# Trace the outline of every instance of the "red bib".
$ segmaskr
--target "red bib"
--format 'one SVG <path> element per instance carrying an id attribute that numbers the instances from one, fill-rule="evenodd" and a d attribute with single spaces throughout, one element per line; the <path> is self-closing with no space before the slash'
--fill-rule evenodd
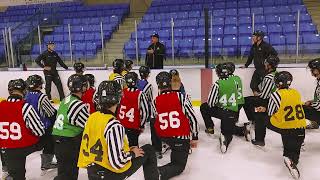
<path id="1" fill-rule="evenodd" d="M 88 105 L 89 107 L 90 114 L 94 113 L 95 112 L 96 112 L 95 106 L 93 102 L 93 98 L 95 91 L 95 89 L 91 87 L 83 94 L 83 95 L 81 99 L 84 103 Z"/>
<path id="2" fill-rule="evenodd" d="M 125 89 L 124 91 L 123 89 L 123 96 L 122 98 L 118 109 L 117 118 L 125 128 L 131 129 L 135 129 L 139 130 L 140 128 L 140 116 L 139 103 L 139 99 L 141 95 L 142 91 L 138 90 L 132 91 L 134 92 L 127 90 L 129 89 Z"/>
<path id="3" fill-rule="evenodd" d="M 177 92 L 173 92 L 166 94 L 162 94 L 156 97 L 156 104 L 155 104 L 157 112 L 157 117 L 155 123 L 155 129 L 159 137 L 167 137 L 186 136 L 190 135 L 190 127 L 189 120 L 184 113 L 182 109 L 181 103 L 180 103 Z"/>
<path id="4" fill-rule="evenodd" d="M 31 130 L 26 127 L 26 124 L 23 118 L 22 110 L 24 103 L 24 101 L 12 102 L 3 101 L 1 102 L 0 103 L 0 115 L 1 113 L 0 120 L 0 147 L 3 148 L 22 148 L 31 146 L 35 144 L 39 141 L 39 137 L 33 134 Z"/>

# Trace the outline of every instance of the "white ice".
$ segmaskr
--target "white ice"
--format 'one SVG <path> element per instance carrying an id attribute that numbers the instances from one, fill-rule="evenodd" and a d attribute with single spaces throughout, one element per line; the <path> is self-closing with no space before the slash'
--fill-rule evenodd
<path id="1" fill-rule="evenodd" d="M 171 179 L 176 180 L 290 180 L 292 178 L 283 162 L 282 151 L 282 144 L 280 135 L 269 130 L 267 131 L 266 142 L 266 150 L 264 151 L 255 147 L 243 138 L 238 137 L 234 137 L 226 154 L 221 154 L 219 148 L 218 136 L 219 132 L 219 120 L 214 119 L 216 126 L 215 135 L 210 137 L 204 133 L 204 127 L 202 118 L 198 108 L 195 109 L 200 126 L 200 131 L 198 148 L 192 150 L 194 151 L 189 157 L 187 166 L 183 174 Z M 320 180 L 320 170 L 319 166 L 320 158 L 320 130 L 308 130 L 305 141 L 306 145 L 306 152 L 301 152 L 300 161 L 298 167 L 301 174 L 301 180 Z M 27 171 L 26 175 L 28 180 L 52 180 L 57 171 L 48 172 L 45 176 L 40 176 L 40 151 L 30 155 L 27 159 Z M 150 143 L 150 134 L 148 129 L 140 136 L 140 144 Z M 141 167 L 138 172 L 130 177 L 129 180 L 144 180 Z M 86 171 L 81 168 L 79 175 L 79 180 L 86 180 L 87 176 Z M 166 153 L 164 158 L 158 162 L 159 166 L 167 163 L 169 159 L 169 153 Z M 241 113 L 240 121 L 246 121 L 245 116 Z"/>

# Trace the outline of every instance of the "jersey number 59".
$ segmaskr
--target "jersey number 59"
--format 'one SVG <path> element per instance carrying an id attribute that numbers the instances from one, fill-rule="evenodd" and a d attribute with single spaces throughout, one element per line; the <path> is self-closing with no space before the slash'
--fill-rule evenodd
<path id="1" fill-rule="evenodd" d="M 176 111 L 171 111 L 173 112 L 166 113 L 168 112 L 159 114 L 160 129 L 161 128 L 163 130 L 167 129 L 169 127 L 175 129 L 180 127 L 180 120 L 178 119 L 179 115 L 180 114 Z"/>
<path id="2" fill-rule="evenodd" d="M 9 122 L 0 122 L 0 139 L 2 139 L 6 140 L 10 138 L 12 140 L 20 140 L 22 138 L 21 129 L 20 125 L 18 123 L 14 122 L 10 124 Z"/>

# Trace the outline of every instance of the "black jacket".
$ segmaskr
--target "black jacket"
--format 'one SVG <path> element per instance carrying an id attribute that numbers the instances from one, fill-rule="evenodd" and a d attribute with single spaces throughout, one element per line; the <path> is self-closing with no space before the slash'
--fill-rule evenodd
<path id="1" fill-rule="evenodd" d="M 274 48 L 269 44 L 263 41 L 262 41 L 260 45 L 255 45 L 257 44 L 252 45 L 250 52 L 250 54 L 247 61 L 245 65 L 247 68 L 254 60 L 254 65 L 257 70 L 264 70 L 264 63 L 265 59 L 271 55 L 276 55 L 278 54 Z"/>
<path id="2" fill-rule="evenodd" d="M 57 53 L 54 51 L 51 52 L 47 50 L 40 55 L 39 55 L 35 61 L 40 67 L 45 68 L 43 67 L 47 66 L 51 67 L 51 70 L 49 71 L 44 70 L 44 74 L 56 74 L 57 72 L 56 67 L 58 62 L 64 69 L 68 69 L 68 68 L 64 63 Z"/>
<path id="3" fill-rule="evenodd" d="M 163 69 L 163 61 L 165 58 L 166 54 L 166 50 L 164 45 L 159 42 L 155 43 L 157 44 L 151 44 L 148 48 L 148 50 L 154 49 L 154 53 L 152 54 L 146 54 L 145 63 L 146 61 L 146 66 L 150 67 L 150 69 Z"/>

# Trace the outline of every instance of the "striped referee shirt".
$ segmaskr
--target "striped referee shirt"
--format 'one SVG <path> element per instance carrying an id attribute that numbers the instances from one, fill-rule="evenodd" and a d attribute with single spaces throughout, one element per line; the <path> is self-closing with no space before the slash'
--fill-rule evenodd
<path id="1" fill-rule="evenodd" d="M 133 158 L 134 158 L 134 153 L 129 151 L 128 152 L 124 151 L 124 139 L 126 135 L 125 132 L 125 128 L 121 125 L 119 121 L 115 119 L 111 120 L 110 120 L 105 128 L 104 132 L 104 136 L 108 145 L 108 157 L 110 164 L 114 169 L 118 170 L 122 168 Z M 106 114 L 112 114 L 116 118 L 115 114 L 110 111 L 107 111 Z"/>
<path id="2" fill-rule="evenodd" d="M 215 82 L 212 87 L 208 97 L 207 104 L 208 102 L 209 107 L 214 107 L 215 105 L 218 101 L 219 90 L 219 86 L 218 82 Z"/>
<path id="3" fill-rule="evenodd" d="M 111 77 L 113 74 L 113 78 L 111 80 L 115 81 L 121 85 L 122 89 L 126 86 L 126 84 L 123 76 L 117 73 L 113 73 L 112 75 L 111 73 Z"/>
<path id="4" fill-rule="evenodd" d="M 275 77 L 274 73 L 270 72 L 272 73 L 267 74 L 264 78 L 261 84 L 259 85 L 260 89 L 259 97 L 262 99 L 269 99 L 272 92 L 272 90 L 275 86 L 274 79 L 274 75 Z"/>
<path id="5" fill-rule="evenodd" d="M 153 89 L 152 84 L 147 81 L 148 80 L 143 79 L 140 81 L 146 81 L 147 83 L 145 86 L 142 91 L 144 92 L 146 96 L 148 101 L 151 102 L 152 102 L 153 98 Z"/>
<path id="6" fill-rule="evenodd" d="M 315 98 L 315 102 L 314 100 L 313 103 L 310 105 L 318 111 L 320 111 L 320 79 L 318 79 L 317 84 L 317 86 L 315 92 L 315 96 L 314 94 Z"/>
<path id="7" fill-rule="evenodd" d="M 35 109 L 30 104 L 26 103 L 25 102 L 22 109 L 23 117 L 23 118 L 26 124 L 26 127 L 31 130 L 33 134 L 37 136 L 41 136 L 45 134 L 45 128 L 38 115 Z M 7 100 L 9 102 L 17 102 L 22 100 L 22 98 L 21 96 L 13 95 L 11 96 L 9 96 Z"/>
<path id="8" fill-rule="evenodd" d="M 273 92 L 270 97 L 267 110 L 268 111 L 268 115 L 271 116 L 277 112 L 279 110 L 281 101 L 281 97 L 277 91 L 275 92 Z"/>
<path id="9" fill-rule="evenodd" d="M 176 92 L 178 96 L 180 103 L 182 107 L 183 112 L 189 120 L 191 133 L 192 133 L 192 139 L 194 140 L 198 140 L 198 133 L 199 129 L 198 124 L 193 107 L 191 102 L 189 98 L 185 95 L 180 92 Z M 177 137 L 174 138 L 185 139 L 190 139 L 190 136 L 179 136 Z M 154 100 L 152 108 L 154 108 L 154 112 L 157 112 L 155 108 L 156 106 L 156 100 Z M 171 91 L 165 91 L 163 92 L 159 94 L 167 94 L 173 92 Z M 168 103 L 170 103 L 169 101 Z"/>
<path id="10" fill-rule="evenodd" d="M 85 103 L 83 103 L 79 97 L 74 95 L 69 95 L 72 96 L 73 96 L 77 98 L 77 100 L 76 100 L 71 103 L 67 112 L 67 116 L 69 121 L 71 125 L 78 126 L 82 128 L 84 128 L 85 124 L 88 119 L 89 115 L 90 115 L 88 107 Z"/>
<path id="11" fill-rule="evenodd" d="M 141 123 L 140 125 L 143 129 L 146 122 L 149 118 L 151 114 L 150 108 L 151 108 L 147 99 L 146 95 L 142 92 L 141 93 L 138 98 L 138 106 L 140 109 L 140 116 L 141 120 L 140 118 Z M 134 92 L 139 90 L 136 88 L 130 88 L 126 89 L 130 92 Z"/>
<path id="12" fill-rule="evenodd" d="M 40 93 L 40 96 L 38 102 L 38 111 L 42 117 L 46 117 L 50 118 L 54 116 L 56 114 L 57 110 L 54 108 L 49 99 L 48 96 L 40 91 L 34 91 L 30 92 L 32 94 L 36 94 Z"/>

